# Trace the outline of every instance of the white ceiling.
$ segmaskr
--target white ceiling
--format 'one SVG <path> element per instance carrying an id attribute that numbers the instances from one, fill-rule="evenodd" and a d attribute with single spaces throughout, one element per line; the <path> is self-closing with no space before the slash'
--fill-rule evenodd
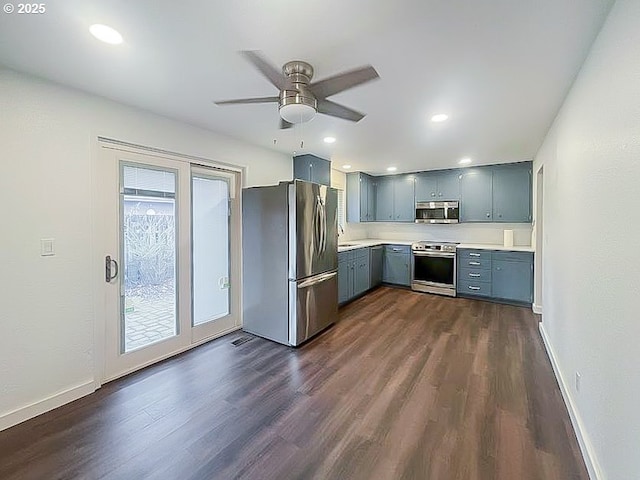
<path id="1" fill-rule="evenodd" d="M 381 174 L 391 164 L 404 171 L 454 167 L 462 156 L 472 156 L 475 165 L 532 159 L 548 129 L 614 0 L 232 0 L 173 0 L 49 0 L 45 15 L 0 14 L 0 64 L 232 136 L 253 144 L 284 152 L 313 153 L 332 160 L 337 168 L 348 162 L 355 169 Z M 382 78 L 330 98 L 369 115 L 357 124 L 319 114 L 310 122 L 285 131 L 278 130 L 277 104 L 216 107 L 211 100 L 276 95 L 277 91 L 237 51 L 258 49 L 277 66 L 296 58 L 313 64 L 316 80 L 365 64 L 373 64 Z M 121 32 L 126 42 L 118 47 L 100 43 L 87 32 L 92 23 L 106 23 Z M 441 125 L 429 122 L 431 114 L 446 112 L 451 118 Z M 321 140 L 330 134 L 338 141 L 329 147 Z"/>

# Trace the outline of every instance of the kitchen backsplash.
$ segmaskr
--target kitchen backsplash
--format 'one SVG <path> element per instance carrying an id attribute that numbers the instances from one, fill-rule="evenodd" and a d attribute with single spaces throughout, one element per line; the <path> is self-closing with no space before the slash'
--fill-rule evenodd
<path id="1" fill-rule="evenodd" d="M 527 224 L 478 224 L 474 223 L 443 225 L 410 224 L 398 223 L 347 223 L 344 235 L 340 237 L 340 241 L 352 240 L 366 238 L 378 238 L 382 239 L 416 241 L 423 240 L 446 241 L 465 243 L 494 244 L 503 244 L 503 233 L 506 228 L 514 231 L 514 246 L 530 246 L 531 240 L 532 226 Z"/>
<path id="2" fill-rule="evenodd" d="M 344 242 L 349 240 L 353 240 L 367 238 L 367 225 L 362 223 L 348 223 L 348 221 L 344 227 L 344 233 L 340 233 L 339 238 L 339 242 Z"/>

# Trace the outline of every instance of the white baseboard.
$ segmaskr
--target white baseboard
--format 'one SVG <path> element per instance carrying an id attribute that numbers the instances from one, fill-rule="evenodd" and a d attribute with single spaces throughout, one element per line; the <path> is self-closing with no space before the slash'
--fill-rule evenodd
<path id="1" fill-rule="evenodd" d="M 0 431 L 4 430 L 30 419 L 90 394 L 98 390 L 103 382 L 97 381 L 91 381 L 71 388 L 34 403 L 7 413 L 0 415 Z M 149 365 L 191 349 L 198 346 L 242 328 L 240 324 L 223 331 L 179 350 L 166 355 L 160 359 L 156 359 L 148 365 L 139 366 L 132 370 L 133 371 L 144 368 Z M 122 376 L 132 372 L 125 372 Z"/>
<path id="2" fill-rule="evenodd" d="M 602 480 L 605 478 L 600 467 L 591 442 L 587 434 L 580 416 L 577 411 L 567 383 L 565 381 L 558 366 L 553 349 L 548 337 L 542 321 L 539 325 L 540 333 L 557 380 L 572 423 L 589 476 L 591 480 Z"/>
<path id="3" fill-rule="evenodd" d="M 540 315 L 542 315 L 543 311 L 542 305 L 538 305 L 534 303 L 533 305 L 532 303 L 532 309 L 533 313 Z"/>
<path id="4" fill-rule="evenodd" d="M 96 388 L 95 382 L 91 381 L 71 388 L 34 403 L 7 413 L 0 416 L 0 431 L 4 430 L 18 424 L 80 398 L 94 392 Z"/>

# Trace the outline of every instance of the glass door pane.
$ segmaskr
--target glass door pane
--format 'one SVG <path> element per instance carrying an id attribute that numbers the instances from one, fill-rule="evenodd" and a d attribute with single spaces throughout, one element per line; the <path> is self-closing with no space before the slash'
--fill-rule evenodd
<path id="1" fill-rule="evenodd" d="M 229 184 L 227 179 L 193 173 L 192 178 L 192 259 L 193 325 L 197 326 L 226 316 L 230 314 L 229 275 L 230 264 L 229 223 Z"/>
<path id="2" fill-rule="evenodd" d="M 177 335 L 176 288 L 176 172 L 122 164 L 121 213 L 122 269 L 121 318 L 123 323 L 121 345 L 121 352 L 128 353 Z"/>

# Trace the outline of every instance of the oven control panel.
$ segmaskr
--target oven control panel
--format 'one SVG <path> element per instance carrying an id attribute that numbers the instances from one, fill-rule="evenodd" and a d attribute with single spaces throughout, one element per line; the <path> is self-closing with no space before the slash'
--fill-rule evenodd
<path id="1" fill-rule="evenodd" d="M 455 253 L 457 244 L 453 243 L 447 243 L 425 242 L 417 242 L 412 245 L 412 251 L 437 251 L 451 253 Z"/>

